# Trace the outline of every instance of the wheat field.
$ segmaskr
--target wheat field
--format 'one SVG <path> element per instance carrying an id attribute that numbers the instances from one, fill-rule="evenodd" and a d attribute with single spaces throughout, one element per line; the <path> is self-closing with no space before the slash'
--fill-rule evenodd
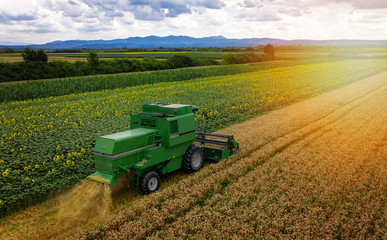
<path id="1" fill-rule="evenodd" d="M 382 73 L 350 85 L 319 96 L 267 114 L 240 124 L 235 125 L 218 132 L 233 134 L 243 148 L 241 153 L 217 164 L 213 164 L 171 186 L 144 198 L 106 220 L 100 228 L 90 229 L 71 239 L 141 239 L 145 238 L 156 239 L 162 238 L 171 239 L 323 239 L 386 239 L 387 206 L 387 110 L 387 73 Z"/>

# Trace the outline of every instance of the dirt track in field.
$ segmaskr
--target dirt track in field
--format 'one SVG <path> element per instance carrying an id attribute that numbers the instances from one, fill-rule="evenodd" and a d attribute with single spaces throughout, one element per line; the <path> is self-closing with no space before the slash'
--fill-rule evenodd
<path id="1" fill-rule="evenodd" d="M 157 239 L 161 237 L 169 239 L 200 237 L 204 239 L 250 238 L 333 239 L 382 239 L 386 237 L 387 205 L 387 71 L 344 87 L 230 127 L 218 133 L 234 134 L 243 151 L 225 161 L 215 164 L 208 164 L 202 170 L 191 175 L 174 174 L 170 176 L 179 184 L 167 184 L 159 191 L 146 197 L 133 197 L 134 192 L 129 192 L 126 196 L 131 199 L 125 202 L 125 194 L 120 196 L 121 200 L 114 203 L 128 206 L 128 208 L 104 220 L 103 231 L 99 229 L 89 232 L 93 238 L 100 237 L 107 239 L 135 239 L 147 237 Z M 59 209 L 55 199 L 7 217 L 0 222 L 0 239 L 38 239 L 61 238 L 74 234 L 80 229 L 76 224 L 60 225 L 54 222 Z"/>

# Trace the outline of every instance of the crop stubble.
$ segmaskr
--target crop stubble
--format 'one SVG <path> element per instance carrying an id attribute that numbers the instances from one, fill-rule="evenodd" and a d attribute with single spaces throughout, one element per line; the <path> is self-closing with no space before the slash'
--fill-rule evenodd
<path id="1" fill-rule="evenodd" d="M 111 217 L 100 229 L 83 233 L 77 237 L 82 239 L 100 237 L 107 239 L 172 238 L 245 238 L 249 237 L 266 239 L 275 238 L 335 238 L 380 239 L 386 236 L 387 169 L 386 152 L 387 127 L 386 122 L 387 110 L 387 73 L 382 73 L 340 89 L 225 129 L 219 132 L 234 134 L 243 148 L 242 152 L 226 161 L 211 165 L 179 182 L 137 202 L 127 209 Z"/>
<path id="2" fill-rule="evenodd" d="M 199 207 L 174 223 L 167 230 L 167 238 L 179 236 L 187 233 L 199 235 L 205 238 L 214 237 L 224 238 L 228 236 L 245 237 L 281 238 L 285 237 L 298 238 L 307 236 L 311 238 L 321 237 L 326 240 L 333 237 L 356 238 L 366 238 L 376 232 L 376 236 L 383 237 L 383 229 L 383 197 L 379 196 L 385 189 L 381 181 L 385 175 L 385 165 L 381 158 L 373 158 L 373 155 L 381 155 L 378 151 L 374 151 L 373 146 L 383 143 L 383 133 L 374 141 L 363 143 L 373 133 L 386 132 L 382 122 L 386 115 L 379 118 L 374 118 L 386 107 L 381 100 L 376 101 L 377 107 L 370 105 L 370 98 L 356 105 L 356 111 L 337 112 L 309 127 L 310 129 L 297 136 L 291 137 L 293 144 L 288 144 L 288 139 L 283 142 L 279 139 L 275 141 L 282 153 L 275 150 L 262 154 L 266 147 L 250 156 L 249 159 L 267 159 L 264 164 L 250 172 L 228 186 L 226 193 L 221 196 L 212 198 L 203 208 Z M 377 193 L 358 186 L 368 181 L 380 182 L 377 188 L 383 190 Z M 359 111 L 371 113 L 359 121 L 354 122 L 358 117 Z M 377 126 L 370 131 L 358 127 L 368 125 Z M 372 175 L 377 180 L 369 179 L 369 169 L 379 173 Z M 386 88 L 375 97 L 382 98 Z M 377 159 L 372 167 L 368 160 Z M 359 196 L 359 189 L 365 197 Z M 348 122 L 356 124 L 346 126 Z M 345 107 L 354 110 L 350 105 Z M 371 106 L 372 111 L 366 111 Z M 371 198 L 377 196 L 376 201 Z M 272 158 L 267 158 L 274 154 Z"/>

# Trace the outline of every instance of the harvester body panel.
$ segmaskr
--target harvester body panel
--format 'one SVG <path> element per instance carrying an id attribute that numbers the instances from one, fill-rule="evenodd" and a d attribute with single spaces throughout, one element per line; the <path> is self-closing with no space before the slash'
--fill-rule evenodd
<path id="1" fill-rule="evenodd" d="M 95 152 L 108 155 L 113 156 L 123 153 L 149 145 L 153 143 L 153 138 L 156 132 L 154 129 L 138 128 L 139 129 L 134 129 L 97 138 L 95 148 Z"/>
<path id="2" fill-rule="evenodd" d="M 136 129 L 130 130 L 97 138 L 95 148 L 95 155 L 94 160 L 97 172 L 95 176 L 92 175 L 87 178 L 112 185 L 122 174 L 125 170 L 129 170 L 135 164 L 143 159 L 144 159 L 145 151 L 149 148 L 156 146 L 154 142 L 154 138 L 156 131 L 155 129 L 138 128 Z"/>

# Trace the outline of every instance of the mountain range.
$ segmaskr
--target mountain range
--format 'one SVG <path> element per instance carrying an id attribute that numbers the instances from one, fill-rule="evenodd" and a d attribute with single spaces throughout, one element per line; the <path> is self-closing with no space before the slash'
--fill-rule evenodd
<path id="1" fill-rule="evenodd" d="M 21 49 L 27 46 L 32 48 L 55 49 L 66 49 L 99 48 L 97 49 L 106 48 L 174 48 L 213 47 L 246 47 L 251 46 L 264 45 L 269 43 L 275 45 L 312 45 L 325 46 L 329 45 L 338 46 L 370 46 L 387 45 L 387 40 L 353 40 L 349 39 L 335 40 L 308 40 L 304 39 L 292 40 L 286 40 L 271 38 L 253 38 L 231 39 L 220 36 L 216 36 L 197 38 L 186 36 L 168 36 L 164 37 L 154 36 L 149 36 L 145 37 L 131 37 L 123 39 L 103 40 L 77 40 L 55 41 L 37 45 L 0 45 L 0 48 L 7 47 L 18 49 Z"/>

